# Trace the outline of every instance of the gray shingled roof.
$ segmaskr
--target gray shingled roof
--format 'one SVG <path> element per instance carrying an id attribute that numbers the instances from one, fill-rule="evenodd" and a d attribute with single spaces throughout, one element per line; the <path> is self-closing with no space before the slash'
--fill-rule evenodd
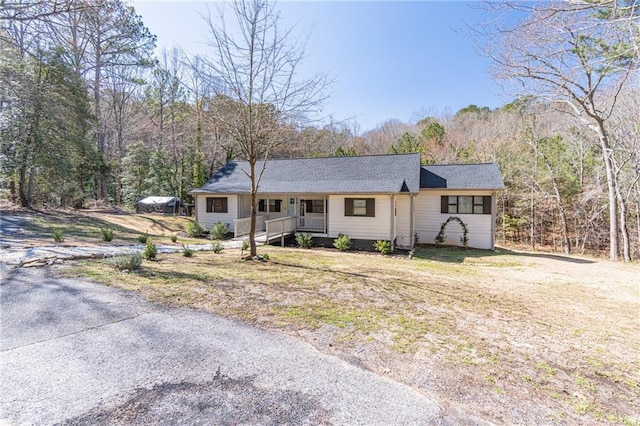
<path id="1" fill-rule="evenodd" d="M 268 160 L 258 190 L 263 193 L 329 193 L 333 194 L 342 193 L 348 194 L 369 193 L 398 193 L 402 192 L 417 193 L 420 188 L 420 154 L 404 154 L 400 155 L 356 156 L 319 158 L 287 159 L 276 159 Z M 234 161 L 227 164 L 221 169 L 201 188 L 194 190 L 193 193 L 214 193 L 243 194 L 250 193 L 250 181 L 248 177 L 249 164 L 245 161 Z M 260 169 L 263 162 L 258 162 L 256 169 Z"/>
<path id="2" fill-rule="evenodd" d="M 490 163 L 484 164 L 462 164 L 440 165 L 429 165 L 421 167 L 420 180 L 420 189 L 504 189 L 504 185 L 501 174 L 496 164 Z"/>

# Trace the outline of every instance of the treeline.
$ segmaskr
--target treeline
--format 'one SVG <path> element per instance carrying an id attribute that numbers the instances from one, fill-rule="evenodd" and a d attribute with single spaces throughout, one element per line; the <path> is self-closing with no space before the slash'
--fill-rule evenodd
<path id="1" fill-rule="evenodd" d="M 228 126 L 237 102 L 219 87 L 221 83 L 207 66 L 205 58 L 186 55 L 176 48 L 154 56 L 155 40 L 133 8 L 120 0 L 89 0 L 8 1 L 0 12 L 0 183 L 4 196 L 23 206 L 80 207 L 103 203 L 127 206 L 148 195 L 176 195 L 189 202 L 191 190 L 202 185 L 226 160 L 242 152 Z M 636 78 L 625 78 L 624 85 L 597 85 L 597 98 L 606 114 L 595 118 L 598 129 L 568 102 L 525 95 L 495 111 L 472 105 L 453 114 L 438 113 L 411 124 L 392 119 L 362 134 L 354 122 L 331 122 L 321 127 L 279 122 L 278 142 L 270 141 L 269 157 L 356 155 L 420 152 L 425 163 L 497 162 L 508 188 L 499 194 L 497 240 L 506 244 L 521 244 L 534 248 L 543 246 L 566 252 L 605 252 L 612 244 L 628 259 L 640 257 L 640 93 Z M 611 203 L 615 204 L 615 225 L 611 220 Z M 631 64 L 637 57 L 624 57 Z"/>

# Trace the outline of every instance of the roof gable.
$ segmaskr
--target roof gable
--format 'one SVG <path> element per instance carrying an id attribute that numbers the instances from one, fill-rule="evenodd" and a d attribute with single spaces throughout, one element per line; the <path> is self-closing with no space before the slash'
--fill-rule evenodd
<path id="1" fill-rule="evenodd" d="M 420 154 L 410 154 L 369 156 L 355 156 L 293 159 L 276 159 L 260 162 L 255 166 L 258 172 L 265 164 L 265 169 L 259 184 L 259 192 L 268 193 L 341 193 L 349 194 L 366 193 L 397 193 L 401 192 L 416 193 L 420 190 Z M 234 161 L 225 164 L 202 188 L 192 191 L 196 193 L 250 193 L 249 164 L 245 161 Z"/>
<path id="2" fill-rule="evenodd" d="M 420 178 L 420 189 L 504 189 L 504 185 L 501 174 L 496 164 L 492 163 L 485 163 L 483 164 L 462 164 L 440 165 L 427 165 L 421 167 Z"/>

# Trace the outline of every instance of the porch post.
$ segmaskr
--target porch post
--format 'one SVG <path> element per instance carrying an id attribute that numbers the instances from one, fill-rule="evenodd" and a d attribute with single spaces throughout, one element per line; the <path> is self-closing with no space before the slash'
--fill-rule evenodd
<path id="1" fill-rule="evenodd" d="M 327 196 L 324 196 L 323 199 L 324 206 L 323 211 L 323 220 L 324 226 L 323 224 L 324 229 L 323 230 L 326 235 L 327 233 L 328 228 L 327 219 L 327 205 L 328 207 L 327 200 Z"/>

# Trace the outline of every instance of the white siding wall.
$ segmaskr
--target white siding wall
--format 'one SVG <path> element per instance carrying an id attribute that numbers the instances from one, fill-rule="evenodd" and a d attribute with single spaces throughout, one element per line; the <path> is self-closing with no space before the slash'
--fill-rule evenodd
<path id="1" fill-rule="evenodd" d="M 485 249 L 493 249 L 492 221 L 495 213 L 491 214 L 440 214 L 441 195 L 492 195 L 492 191 L 476 191 L 421 191 L 416 198 L 415 213 L 415 231 L 419 236 L 418 242 L 424 244 L 434 244 L 434 239 L 439 232 L 442 224 L 451 216 L 457 216 L 466 224 L 468 229 L 469 247 Z M 461 246 L 460 238 L 462 234 L 462 227 L 456 222 L 450 222 L 445 231 L 447 238 L 444 244 Z"/>
<path id="2" fill-rule="evenodd" d="M 411 227 L 411 196 L 407 195 L 398 195 L 396 198 L 396 245 L 402 247 L 410 247 L 412 242 Z"/>
<path id="3" fill-rule="evenodd" d="M 238 195 L 225 195 L 228 200 L 228 213 L 206 213 L 206 197 L 220 197 L 223 195 L 203 194 L 198 194 L 196 197 L 196 201 L 195 205 L 196 209 L 196 217 L 198 222 L 208 230 L 209 230 L 212 225 L 220 221 L 229 225 L 230 229 L 233 230 L 233 220 L 238 218 Z"/>
<path id="4" fill-rule="evenodd" d="M 377 240 L 379 239 L 390 240 L 392 231 L 391 226 L 391 199 L 390 195 L 329 195 L 328 230 L 328 237 L 332 238 L 336 238 L 340 233 L 348 235 L 351 239 L 362 239 Z M 345 216 L 344 213 L 345 205 L 344 198 L 375 198 L 375 217 Z"/>

